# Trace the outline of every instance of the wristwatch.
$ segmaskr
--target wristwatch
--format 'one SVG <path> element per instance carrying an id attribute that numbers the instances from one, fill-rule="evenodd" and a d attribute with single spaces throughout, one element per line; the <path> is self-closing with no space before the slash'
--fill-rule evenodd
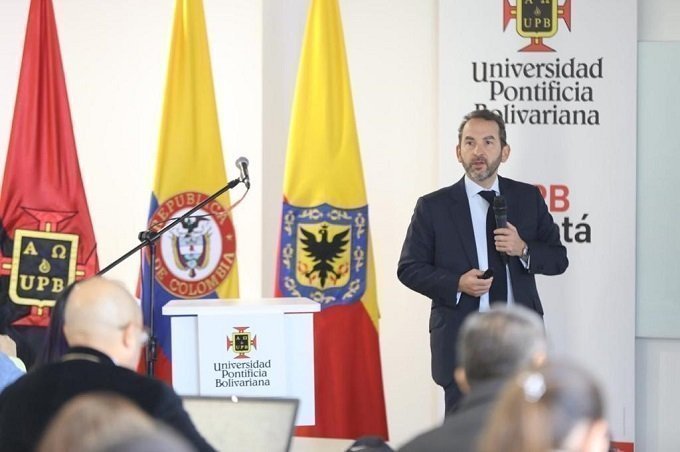
<path id="1" fill-rule="evenodd" d="M 525 244 L 525 245 L 522 251 L 520 258 L 525 264 L 528 264 L 529 258 L 529 251 L 528 244 Z"/>

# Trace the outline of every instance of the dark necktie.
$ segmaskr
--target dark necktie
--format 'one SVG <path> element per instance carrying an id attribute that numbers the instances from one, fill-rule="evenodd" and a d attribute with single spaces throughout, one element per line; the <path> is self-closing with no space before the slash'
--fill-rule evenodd
<path id="1" fill-rule="evenodd" d="M 496 222 L 492 206 L 493 200 L 496 195 L 493 190 L 478 192 L 489 204 L 486 221 L 488 265 L 493 271 L 493 282 L 490 289 L 489 296 L 489 303 L 498 302 L 507 302 L 507 282 L 506 267 L 500 253 L 495 249 L 495 241 L 493 232 L 496 227 Z"/>

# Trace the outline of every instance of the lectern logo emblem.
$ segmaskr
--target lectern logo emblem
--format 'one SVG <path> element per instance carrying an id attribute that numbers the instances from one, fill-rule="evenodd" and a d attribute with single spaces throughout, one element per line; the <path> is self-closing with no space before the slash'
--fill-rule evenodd
<path id="1" fill-rule="evenodd" d="M 156 274 L 158 282 L 171 294 L 184 298 L 198 298 L 213 292 L 228 277 L 235 260 L 235 237 L 233 224 L 230 216 L 219 202 L 212 201 L 164 234 L 159 241 L 156 260 Z M 195 192 L 183 192 L 167 200 L 157 208 L 150 220 L 150 229 L 157 231 L 208 197 L 204 194 Z"/>
<path id="2" fill-rule="evenodd" d="M 341 209 L 325 204 L 308 208 L 297 207 L 284 203 L 281 231 L 281 244 L 279 286 L 284 296 L 295 297 L 307 297 L 322 304 L 323 308 L 335 305 L 350 304 L 359 300 L 365 291 L 366 271 L 368 244 L 368 214 L 366 206 L 355 209 Z"/>
<path id="3" fill-rule="evenodd" d="M 245 331 L 250 327 L 233 327 L 236 331 L 231 334 L 231 337 L 227 336 L 227 350 L 231 350 L 236 354 L 235 359 L 244 359 L 251 358 L 246 354 L 257 349 L 257 335 L 252 335 L 250 331 Z"/>
<path id="4" fill-rule="evenodd" d="M 563 4 L 558 6 L 558 0 L 516 0 L 516 6 L 511 6 L 509 0 L 503 0 L 503 29 L 505 30 L 511 19 L 515 19 L 517 32 L 520 36 L 531 39 L 530 44 L 518 51 L 523 52 L 551 52 L 555 50 L 544 44 L 543 40 L 554 36 L 558 30 L 558 19 L 562 19 L 570 31 L 571 27 L 571 0 L 565 0 Z"/>

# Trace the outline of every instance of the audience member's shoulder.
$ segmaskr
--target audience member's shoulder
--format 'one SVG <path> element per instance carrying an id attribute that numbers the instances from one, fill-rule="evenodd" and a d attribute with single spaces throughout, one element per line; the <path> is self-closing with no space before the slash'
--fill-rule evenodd
<path id="1" fill-rule="evenodd" d="M 40 386 L 39 381 L 44 378 L 45 370 L 48 366 L 45 366 L 23 374 L 17 379 L 0 392 L 0 403 L 6 399 L 10 399 L 17 396 L 21 396 L 26 391 L 31 391 L 31 388 L 35 386 Z"/>
<path id="2" fill-rule="evenodd" d="M 152 392 L 157 395 L 160 394 L 164 394 L 169 392 L 174 393 L 174 390 L 168 384 L 161 380 L 148 375 L 142 372 L 136 371 L 119 366 L 116 366 L 116 372 L 121 376 L 119 377 L 135 385 L 140 390 Z"/>
<path id="3" fill-rule="evenodd" d="M 181 399 L 170 385 L 156 378 L 141 374 L 128 369 L 119 368 L 121 372 L 125 374 L 128 382 L 127 386 L 134 387 L 132 396 L 137 400 L 150 412 L 154 415 L 160 415 L 162 418 L 166 413 L 163 411 L 181 406 Z"/>

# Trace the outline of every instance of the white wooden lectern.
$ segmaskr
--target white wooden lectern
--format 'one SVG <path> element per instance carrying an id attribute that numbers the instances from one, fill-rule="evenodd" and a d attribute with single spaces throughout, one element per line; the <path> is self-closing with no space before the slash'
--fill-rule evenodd
<path id="1" fill-rule="evenodd" d="M 162 314 L 171 317 L 171 332 L 173 387 L 179 395 L 220 396 L 292 397 L 301 400 L 295 425 L 315 425 L 313 313 L 320 310 L 319 304 L 306 298 L 269 298 L 255 300 L 237 299 L 173 300 L 162 307 Z"/>

